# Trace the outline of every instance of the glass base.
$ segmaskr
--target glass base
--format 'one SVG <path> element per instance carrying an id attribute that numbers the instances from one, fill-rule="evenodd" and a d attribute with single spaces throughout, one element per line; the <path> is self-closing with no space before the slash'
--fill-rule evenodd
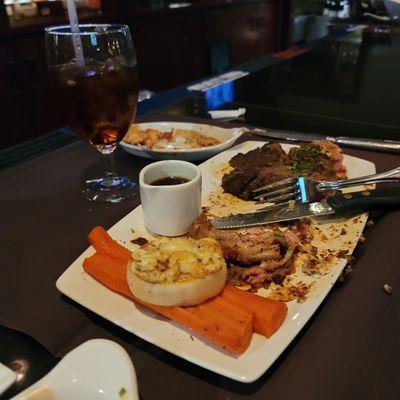
<path id="1" fill-rule="evenodd" d="M 109 173 L 102 177 L 85 181 L 83 190 L 82 191 L 83 196 L 90 201 L 93 201 L 103 203 L 118 203 L 124 200 L 134 197 L 137 193 L 137 184 L 133 181 L 126 177 L 119 176 L 115 174 Z"/>

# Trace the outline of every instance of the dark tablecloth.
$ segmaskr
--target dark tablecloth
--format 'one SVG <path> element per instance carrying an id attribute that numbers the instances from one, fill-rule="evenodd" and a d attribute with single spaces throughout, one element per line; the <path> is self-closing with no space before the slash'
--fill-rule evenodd
<path id="1" fill-rule="evenodd" d="M 258 399 L 287 399 L 291 398 L 312 399 L 400 399 L 400 383 L 398 379 L 400 352 L 399 340 L 400 332 L 400 265 L 399 248 L 400 211 L 380 216 L 375 225 L 366 232 L 367 242 L 357 248 L 357 259 L 352 276 L 347 282 L 334 288 L 311 320 L 269 371 L 253 384 L 237 383 L 182 360 L 138 338 L 90 312 L 62 295 L 55 289 L 55 281 L 72 262 L 87 246 L 86 235 L 95 224 L 110 227 L 139 204 L 139 197 L 116 205 L 90 203 L 80 196 L 80 179 L 102 167 L 98 153 L 82 141 L 0 173 L 0 234 L 1 252 L 0 275 L 0 324 L 18 329 L 33 336 L 56 356 L 61 356 L 84 341 L 93 338 L 109 338 L 121 344 L 131 356 L 136 368 L 142 398 L 237 399 L 247 397 Z M 378 172 L 399 165 L 400 156 L 348 149 L 344 152 L 375 162 Z M 122 172 L 137 176 L 140 169 L 148 162 L 119 150 L 117 154 L 117 167 Z M 381 289 L 385 282 L 393 286 L 393 293 L 390 297 Z"/>

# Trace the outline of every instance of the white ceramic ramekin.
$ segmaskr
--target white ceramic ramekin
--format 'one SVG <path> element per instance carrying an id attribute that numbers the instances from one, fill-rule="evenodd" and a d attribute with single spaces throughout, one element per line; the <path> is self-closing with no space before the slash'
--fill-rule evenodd
<path id="1" fill-rule="evenodd" d="M 142 169 L 139 175 L 140 192 L 145 226 L 152 233 L 164 236 L 179 236 L 185 234 L 194 220 L 200 215 L 201 209 L 201 188 L 202 184 L 201 171 L 199 167 L 189 162 L 176 160 L 166 160 L 153 163 Z M 165 177 L 183 177 L 190 181 L 181 184 L 160 186 L 151 185 L 151 183 Z"/>

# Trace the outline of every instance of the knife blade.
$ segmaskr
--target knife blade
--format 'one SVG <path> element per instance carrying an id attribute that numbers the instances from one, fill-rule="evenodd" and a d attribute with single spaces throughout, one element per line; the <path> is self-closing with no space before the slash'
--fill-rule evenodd
<path id="1" fill-rule="evenodd" d="M 250 213 L 233 215 L 226 217 L 216 218 L 211 221 L 212 225 L 218 229 L 227 229 L 244 228 L 254 226 L 260 226 L 280 222 L 313 217 L 317 217 L 329 215 L 342 216 L 347 216 L 374 210 L 391 210 L 400 209 L 400 186 L 397 186 L 389 188 L 343 194 L 329 197 L 319 202 L 296 205 L 293 207 L 286 206 L 269 210 L 258 211 Z"/>
<path id="2" fill-rule="evenodd" d="M 289 131 L 280 131 L 256 128 L 247 132 L 256 135 L 275 139 L 298 142 L 296 141 L 303 141 L 308 142 L 318 140 L 329 140 L 339 145 L 378 151 L 400 153 L 400 141 L 387 140 L 383 139 L 363 138 L 354 138 L 341 136 L 335 137 L 312 133 L 301 133 Z"/>

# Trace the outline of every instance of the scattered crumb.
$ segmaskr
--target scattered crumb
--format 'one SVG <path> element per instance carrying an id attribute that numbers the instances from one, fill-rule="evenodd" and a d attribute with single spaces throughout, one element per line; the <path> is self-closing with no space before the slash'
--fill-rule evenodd
<path id="1" fill-rule="evenodd" d="M 306 300 L 306 296 L 310 288 L 310 286 L 304 283 L 300 282 L 298 285 L 294 285 L 289 288 L 289 293 L 294 297 L 296 298 L 298 303 L 302 303 Z"/>
<path id="2" fill-rule="evenodd" d="M 347 258 L 348 254 L 348 250 L 344 249 L 339 251 L 338 251 L 336 255 L 336 257 L 341 258 Z"/>
<path id="3" fill-rule="evenodd" d="M 372 220 L 368 220 L 367 224 L 365 224 L 369 227 L 371 227 L 375 225 L 374 221 Z"/>
<path id="4" fill-rule="evenodd" d="M 285 284 L 276 288 L 272 290 L 268 297 L 274 300 L 278 300 L 287 302 L 295 300 L 299 303 L 303 303 L 307 298 L 307 296 L 312 286 L 312 283 L 308 284 L 302 282 L 298 282 L 297 284 L 290 285 L 285 280 Z"/>
<path id="5" fill-rule="evenodd" d="M 364 235 L 361 235 L 358 241 L 358 244 L 364 244 L 366 241 L 366 239 Z"/>
<path id="6" fill-rule="evenodd" d="M 148 243 L 148 240 L 142 237 L 138 237 L 138 238 L 131 240 L 131 243 L 138 244 L 139 246 L 143 246 Z"/>
<path id="7" fill-rule="evenodd" d="M 353 271 L 352 267 L 349 263 L 343 270 L 340 275 L 338 279 L 339 284 L 340 283 L 344 283 L 351 275 Z"/>
<path id="8" fill-rule="evenodd" d="M 355 262 L 355 257 L 351 255 L 347 255 L 346 259 L 347 258 L 348 265 L 352 266 Z"/>
<path id="9" fill-rule="evenodd" d="M 383 289 L 386 294 L 391 295 L 393 293 L 393 289 L 392 286 L 388 285 L 390 284 L 385 283 L 383 286 Z"/>

